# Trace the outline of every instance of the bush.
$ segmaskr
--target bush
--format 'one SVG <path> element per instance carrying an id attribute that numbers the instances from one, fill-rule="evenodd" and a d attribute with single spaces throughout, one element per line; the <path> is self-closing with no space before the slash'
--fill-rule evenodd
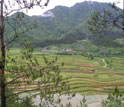
<path id="1" fill-rule="evenodd" d="M 113 93 L 108 96 L 107 100 L 102 101 L 102 107 L 124 107 L 123 103 L 122 102 L 122 94 L 119 92 L 118 87 L 116 87 Z"/>

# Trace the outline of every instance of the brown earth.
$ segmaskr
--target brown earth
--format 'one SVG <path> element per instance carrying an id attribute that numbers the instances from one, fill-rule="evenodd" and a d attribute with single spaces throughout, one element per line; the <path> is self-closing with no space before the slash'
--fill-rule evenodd
<path id="1" fill-rule="evenodd" d="M 82 63 L 80 63 L 76 62 L 72 64 L 77 65 L 87 67 L 93 67 L 91 68 L 97 67 L 95 65 Z"/>

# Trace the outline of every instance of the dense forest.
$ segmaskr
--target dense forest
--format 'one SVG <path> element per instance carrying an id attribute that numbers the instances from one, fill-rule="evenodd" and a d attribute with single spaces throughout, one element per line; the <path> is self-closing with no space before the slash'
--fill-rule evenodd
<path id="1" fill-rule="evenodd" d="M 20 36 L 17 42 L 18 43 L 23 39 L 27 39 L 32 42 L 32 44 L 36 47 L 43 47 L 51 45 L 71 44 L 79 42 L 77 41 L 80 40 L 86 40 L 91 41 L 94 45 L 98 46 L 113 47 L 119 47 L 123 45 L 118 42 L 116 42 L 116 39 L 122 38 L 121 32 L 118 32 L 120 31 L 116 29 L 112 30 L 108 30 L 104 31 L 104 35 L 106 36 L 96 35 L 90 34 L 90 32 L 88 30 L 88 26 L 87 22 L 92 14 L 95 12 L 93 11 L 98 11 L 102 12 L 105 8 L 108 11 L 112 12 L 114 10 L 108 5 L 110 4 L 105 3 L 91 2 L 90 1 L 86 2 L 78 3 L 71 7 L 59 6 L 58 6 L 53 9 L 46 12 L 42 15 L 38 16 L 32 16 L 32 17 L 25 14 L 23 14 L 24 20 L 23 18 L 23 23 L 20 23 L 18 19 L 18 23 L 16 23 L 17 29 L 19 25 L 19 27 L 18 31 L 22 30 L 24 27 L 25 29 L 25 25 L 24 23 L 26 23 L 26 26 L 31 27 L 33 22 L 34 23 L 36 24 L 35 28 L 32 28 L 32 29 L 28 31 L 23 33 L 23 36 Z M 23 13 L 18 12 L 10 16 L 8 19 L 10 22 L 10 24 L 14 23 L 15 25 L 14 21 L 11 20 L 13 16 L 14 18 L 18 17 Z M 9 40 L 13 35 L 13 34 L 9 32 L 9 35 L 7 31 L 7 37 L 9 37 Z M 11 31 L 10 25 L 9 25 L 5 28 L 10 31 Z M 22 29 L 21 30 L 20 27 L 21 25 L 22 27 Z"/>

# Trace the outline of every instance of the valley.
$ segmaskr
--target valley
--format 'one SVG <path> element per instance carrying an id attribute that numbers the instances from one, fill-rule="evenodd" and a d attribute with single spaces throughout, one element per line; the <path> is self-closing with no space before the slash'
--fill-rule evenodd
<path id="1" fill-rule="evenodd" d="M 1 5 L 5 5 L 1 11 L 2 11 L 0 19 L 1 19 L 1 23 L 0 48 L 1 48 L 0 55 L 0 100 L 0 107 L 6 107 L 6 105 L 9 107 L 36 107 L 42 106 L 45 107 L 60 107 L 53 104 L 59 104 L 63 107 L 71 107 L 76 107 L 75 102 L 80 103 L 81 107 L 84 105 L 84 107 L 88 104 L 88 107 L 115 107 L 123 107 L 124 103 L 123 101 L 124 85 L 124 20 L 123 13 L 122 9 L 110 4 L 106 3 L 86 1 L 76 4 L 71 7 L 61 6 L 57 6 L 54 8 L 45 12 L 45 13 L 38 16 L 34 15 L 30 16 L 26 14 L 21 11 L 16 10 L 12 10 L 13 14 L 4 16 L 4 7 L 7 13 L 8 11 L 6 5 L 3 0 L 2 0 Z M 20 6 L 23 5 L 26 10 L 33 9 L 33 6 L 38 5 L 41 7 L 39 3 L 43 0 L 37 1 L 28 1 L 23 0 L 22 3 L 18 2 L 20 10 L 24 8 Z M 59 97 L 65 102 L 68 102 L 68 104 L 63 106 Z M 48 1 L 42 6 L 47 6 L 49 0 Z M 84 99 L 86 95 L 87 99 Z M 71 101 L 71 104 L 67 101 Z"/>
<path id="2" fill-rule="evenodd" d="M 43 55 L 50 61 L 54 60 L 57 56 L 57 60 L 56 64 L 60 66 L 61 76 L 62 74 L 65 78 L 69 78 L 69 83 L 67 84 L 70 84 L 72 92 L 74 92 L 79 93 L 83 95 L 86 93 L 89 95 L 92 95 L 101 94 L 101 95 L 113 92 L 113 88 L 114 90 L 115 86 L 118 86 L 120 91 L 123 92 L 124 90 L 124 68 L 124 58 L 123 56 L 115 57 L 94 57 L 94 59 L 91 59 L 85 56 L 79 55 L 57 55 L 54 53 L 50 53 L 42 51 L 34 51 L 33 56 L 38 59 L 38 61 L 41 66 L 41 67 L 45 67 L 46 65 L 43 58 Z M 10 52 L 11 57 L 15 58 L 18 57 L 16 60 L 19 65 L 21 64 L 20 57 L 20 50 L 18 49 L 12 49 Z M 62 67 L 61 67 L 62 62 L 64 66 Z M 24 62 L 23 63 L 24 65 Z M 17 89 L 18 91 L 18 88 Z"/>

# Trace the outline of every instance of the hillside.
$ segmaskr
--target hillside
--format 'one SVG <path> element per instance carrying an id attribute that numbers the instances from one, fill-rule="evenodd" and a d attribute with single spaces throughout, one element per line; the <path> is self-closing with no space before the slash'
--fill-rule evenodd
<path id="1" fill-rule="evenodd" d="M 98 36 L 94 36 L 90 34 L 87 28 L 87 21 L 90 17 L 91 13 L 92 15 L 94 11 L 102 11 L 104 7 L 107 11 L 112 11 L 112 9 L 109 5 L 105 3 L 91 2 L 81 2 L 83 3 L 78 3 L 76 4 L 72 7 L 58 6 L 53 9 L 46 12 L 43 15 L 39 16 L 33 16 L 31 17 L 24 14 L 24 18 L 23 19 L 27 26 L 28 27 L 32 26 L 32 23 L 36 22 L 36 24 L 35 29 L 32 29 L 22 34 L 18 42 L 23 39 L 25 38 L 29 40 L 37 47 L 42 47 L 51 45 L 65 44 L 72 44 L 76 42 L 78 42 L 78 40 L 83 40 L 87 39 L 91 41 L 92 43 L 96 45 L 108 46 L 112 47 L 114 43 L 117 47 L 121 45 L 120 44 L 114 42 L 115 39 L 120 38 L 122 37 L 117 30 L 116 32 L 113 31 L 109 32 L 107 31 L 105 32 L 106 36 L 102 39 Z M 24 31 L 25 25 L 25 24 L 20 23 L 16 24 L 16 25 L 18 29 L 17 31 L 19 32 L 23 29 Z M 10 36 L 14 33 L 9 33 L 9 37 L 8 34 L 8 32 L 6 34 L 9 39 L 12 39 L 12 36 Z M 12 17 L 16 17 L 16 16 L 21 13 L 15 13 L 14 15 L 10 16 L 10 21 L 11 19 Z M 12 29 L 10 30 L 10 28 L 9 24 L 6 28 L 7 30 L 8 28 L 10 32 Z M 11 23 L 15 23 L 12 21 L 9 22 Z M 19 28 L 20 25 L 22 29 Z"/>

